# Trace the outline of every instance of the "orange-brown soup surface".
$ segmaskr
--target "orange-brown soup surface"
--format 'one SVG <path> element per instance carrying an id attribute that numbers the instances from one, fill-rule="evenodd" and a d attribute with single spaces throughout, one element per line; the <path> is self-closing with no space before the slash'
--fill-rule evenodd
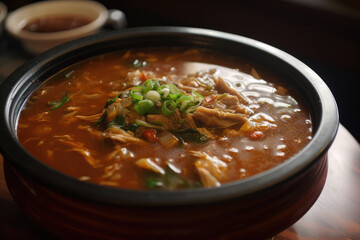
<path id="1" fill-rule="evenodd" d="M 30 97 L 20 116 L 17 129 L 20 142 L 31 154 L 48 165 L 64 173 L 84 181 L 115 187 L 134 189 L 179 189 L 195 187 L 216 187 L 228 182 L 245 178 L 269 169 L 285 161 L 300 150 L 312 139 L 312 126 L 310 113 L 304 106 L 302 99 L 297 97 L 295 92 L 282 83 L 287 80 L 278 74 L 226 55 L 199 49 L 161 48 L 123 51 L 98 56 L 74 65 L 53 76 L 38 88 Z"/>

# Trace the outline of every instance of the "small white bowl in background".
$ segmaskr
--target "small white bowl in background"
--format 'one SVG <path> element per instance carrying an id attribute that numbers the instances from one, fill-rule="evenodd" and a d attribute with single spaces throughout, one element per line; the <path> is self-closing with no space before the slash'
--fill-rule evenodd
<path id="1" fill-rule="evenodd" d="M 126 19 L 124 14 L 120 10 L 108 10 L 106 7 L 99 3 L 94 1 L 80 0 L 74 1 L 60 0 L 58 1 L 44 1 L 26 5 L 9 14 L 6 20 L 5 25 L 6 30 L 14 37 L 20 41 L 28 52 L 32 54 L 38 54 L 62 43 L 95 33 L 107 23 L 112 20 L 110 18 L 113 12 L 116 11 L 117 15 L 116 24 L 112 24 L 118 28 L 126 27 Z M 90 23 L 83 26 L 67 30 L 55 32 L 41 33 L 22 30 L 28 23 L 36 19 L 53 15 L 74 15 L 88 18 L 92 20 Z"/>
<path id="2" fill-rule="evenodd" d="M 1 36 L 3 28 L 3 23 L 7 14 L 7 8 L 5 4 L 1 2 L 0 3 L 0 36 Z"/>

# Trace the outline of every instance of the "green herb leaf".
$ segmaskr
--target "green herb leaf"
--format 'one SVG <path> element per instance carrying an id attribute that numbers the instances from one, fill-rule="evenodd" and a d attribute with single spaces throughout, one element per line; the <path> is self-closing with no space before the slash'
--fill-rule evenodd
<path id="1" fill-rule="evenodd" d="M 68 96 L 69 93 L 67 92 L 63 98 L 61 100 L 48 103 L 50 107 L 51 106 L 53 106 L 49 109 L 54 110 L 55 110 L 61 107 L 67 102 L 71 99 Z"/>
<path id="2" fill-rule="evenodd" d="M 144 181 L 145 185 L 147 188 L 156 189 L 171 190 L 189 188 L 200 187 L 202 183 L 190 181 L 184 178 L 179 174 L 174 171 L 169 167 L 168 166 L 165 170 L 165 174 L 161 174 L 150 171 L 144 171 Z"/>
<path id="3" fill-rule="evenodd" d="M 106 108 L 110 105 L 116 101 L 116 99 L 120 97 L 121 96 L 121 92 L 120 94 L 113 98 L 108 100 L 107 101 L 104 108 Z"/>
<path id="4" fill-rule="evenodd" d="M 207 142 L 209 140 L 207 136 L 201 133 L 195 129 L 189 129 L 182 131 L 172 132 L 175 136 L 179 138 L 182 142 L 188 143 L 203 144 Z"/>
<path id="5" fill-rule="evenodd" d="M 107 127 L 109 128 L 110 127 L 117 126 L 121 128 L 125 127 L 126 125 L 125 117 L 121 115 L 117 115 L 112 122 L 109 123 Z"/>
<path id="6" fill-rule="evenodd" d="M 100 125 L 104 124 L 107 117 L 107 112 L 105 111 L 102 115 L 97 121 L 95 124 L 96 125 Z"/>
<path id="7" fill-rule="evenodd" d="M 124 130 L 129 130 L 133 132 L 134 132 L 138 129 L 140 125 L 136 123 L 133 123 L 131 124 L 127 127 L 129 128 Z"/>

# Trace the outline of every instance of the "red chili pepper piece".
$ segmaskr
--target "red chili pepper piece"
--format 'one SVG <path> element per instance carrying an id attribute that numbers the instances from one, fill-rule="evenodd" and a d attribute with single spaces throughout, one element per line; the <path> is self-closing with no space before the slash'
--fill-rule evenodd
<path id="1" fill-rule="evenodd" d="M 142 135 L 148 142 L 153 143 L 157 142 L 158 141 L 157 134 L 156 130 L 154 129 L 149 129 L 145 130 L 142 134 Z"/>
<path id="2" fill-rule="evenodd" d="M 147 80 L 146 74 L 143 72 L 141 72 L 141 81 L 144 82 Z"/>
<path id="3" fill-rule="evenodd" d="M 203 99 L 208 103 L 212 102 L 213 101 L 218 97 L 216 96 L 208 96 Z"/>
<path id="4" fill-rule="evenodd" d="M 257 140 L 261 138 L 262 136 L 263 138 L 263 132 L 259 131 L 256 131 L 252 132 L 250 135 L 249 133 L 249 138 L 253 140 Z"/>

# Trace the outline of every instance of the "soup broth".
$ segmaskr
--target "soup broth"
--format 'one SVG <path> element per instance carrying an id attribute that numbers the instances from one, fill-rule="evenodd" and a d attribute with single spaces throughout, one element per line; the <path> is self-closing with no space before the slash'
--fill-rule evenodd
<path id="1" fill-rule="evenodd" d="M 312 126 L 310 113 L 290 88 L 282 83 L 286 80 L 279 75 L 227 55 L 200 49 L 161 48 L 122 51 L 101 55 L 76 64 L 55 75 L 41 85 L 30 97 L 20 116 L 17 129 L 20 142 L 31 154 L 48 165 L 64 173 L 84 181 L 115 187 L 134 189 L 179 189 L 197 187 L 216 187 L 228 182 L 245 178 L 267 170 L 285 161 L 300 150 L 312 139 Z"/>
<path id="2" fill-rule="evenodd" d="M 52 16 L 47 16 L 35 19 L 30 21 L 23 29 L 23 30 L 31 32 L 42 33 L 47 33 L 56 32 L 74 29 L 75 28 L 81 27 L 88 24 L 94 20 L 80 15 L 79 16 L 75 15 L 50 15 Z"/>

